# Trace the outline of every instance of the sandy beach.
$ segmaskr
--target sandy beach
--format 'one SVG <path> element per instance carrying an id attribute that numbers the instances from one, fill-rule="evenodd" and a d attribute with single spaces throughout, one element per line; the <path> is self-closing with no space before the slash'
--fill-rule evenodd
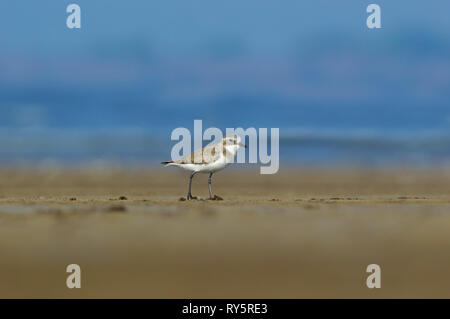
<path id="1" fill-rule="evenodd" d="M 30 297 L 47 298 L 381 298 L 450 298 L 450 170 L 423 170 L 413 169 L 371 170 L 354 168 L 321 170 L 287 168 L 276 175 L 260 175 L 257 169 L 242 170 L 233 168 L 214 175 L 213 192 L 223 197 L 223 201 L 180 201 L 180 197 L 186 196 L 188 176 L 179 170 L 55 169 L 38 170 L 18 169 L 0 169 L 0 298 Z M 382 270 L 382 289 L 367 289 L 366 284 L 366 266 L 373 263 L 380 265 Z M 82 289 L 66 288 L 66 266 L 74 262 L 82 268 Z M 193 195 L 207 197 L 207 175 L 199 175 L 193 182 Z"/>

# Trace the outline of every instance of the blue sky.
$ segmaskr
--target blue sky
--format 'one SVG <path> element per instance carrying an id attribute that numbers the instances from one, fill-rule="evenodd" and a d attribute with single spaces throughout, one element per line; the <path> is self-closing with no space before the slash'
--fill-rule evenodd
<path id="1" fill-rule="evenodd" d="M 78 144 L 77 134 L 83 135 L 86 142 L 96 134 L 132 134 L 131 140 L 141 138 L 142 134 L 157 133 L 166 138 L 174 127 L 191 127 L 194 119 L 204 119 L 205 126 L 230 127 L 280 127 L 281 135 L 312 135 L 355 139 L 372 134 L 374 138 L 399 137 L 404 141 L 424 136 L 438 137 L 438 143 L 424 141 L 421 145 L 448 145 L 450 136 L 450 0 L 418 1 L 323 1 L 269 1 L 265 0 L 229 1 L 193 0 L 152 1 L 96 0 L 62 1 L 51 0 L 29 1 L 17 0 L 0 2 L 0 111 L 0 129 L 16 136 L 26 148 L 38 139 L 59 150 L 63 147 L 47 136 L 68 134 Z M 82 30 L 71 30 L 66 27 L 66 6 L 71 3 L 80 4 L 82 12 Z M 366 26 L 366 7 L 370 2 L 381 5 L 382 29 L 370 31 Z M 22 144 L 6 142 L 2 153 L 10 154 Z"/>
<path id="2" fill-rule="evenodd" d="M 337 1 L 327 1 L 321 0 L 309 1 L 287 0 L 282 2 L 262 0 L 235 1 L 175 0 L 170 1 L 122 0 L 97 0 L 61 1 L 49 0 L 33 1 L 15 0 L 0 3 L 0 33 L 3 49 L 18 51 L 26 49 L 43 52 L 88 50 L 98 42 L 119 42 L 135 38 L 147 44 L 158 52 L 194 52 L 211 43 L 232 38 L 243 42 L 246 49 L 256 54 L 287 53 L 297 41 L 300 45 L 319 35 L 347 34 L 357 38 L 375 36 L 365 26 L 365 8 L 370 2 L 381 5 L 383 30 L 377 31 L 376 36 L 385 36 L 409 31 L 429 32 L 443 36 L 448 40 L 450 3 L 445 0 L 420 1 L 416 0 L 402 1 L 361 1 L 357 0 Z M 82 9 L 82 30 L 74 32 L 65 27 L 66 14 L 65 9 L 68 3 L 78 3 Z"/>

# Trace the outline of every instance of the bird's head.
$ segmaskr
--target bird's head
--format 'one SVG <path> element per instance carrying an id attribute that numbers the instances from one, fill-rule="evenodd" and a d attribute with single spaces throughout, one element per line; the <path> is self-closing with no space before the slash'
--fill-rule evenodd
<path id="1" fill-rule="evenodd" d="M 239 135 L 235 134 L 231 134 L 224 137 L 222 141 L 223 143 L 224 148 L 229 152 L 234 155 L 237 151 L 237 150 L 242 147 L 244 148 L 248 147 L 241 143 L 241 138 Z"/>

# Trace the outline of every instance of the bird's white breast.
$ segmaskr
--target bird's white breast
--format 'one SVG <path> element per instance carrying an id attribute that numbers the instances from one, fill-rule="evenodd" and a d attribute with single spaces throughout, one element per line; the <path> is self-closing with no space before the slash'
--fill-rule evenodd
<path id="1" fill-rule="evenodd" d="M 216 172 L 221 170 L 223 169 L 229 164 L 224 156 L 220 156 L 217 161 L 211 163 L 205 164 L 183 164 L 177 165 L 180 167 L 186 170 L 195 172 L 206 173 Z"/>

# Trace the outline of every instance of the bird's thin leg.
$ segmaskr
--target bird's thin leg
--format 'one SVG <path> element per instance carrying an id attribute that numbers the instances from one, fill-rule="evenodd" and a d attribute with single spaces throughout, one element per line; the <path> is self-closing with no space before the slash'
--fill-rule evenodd
<path id="1" fill-rule="evenodd" d="M 189 188 L 187 196 L 187 200 L 193 199 L 196 198 L 192 196 L 191 192 L 192 180 L 194 176 L 197 172 L 194 172 L 190 175 Z"/>
<path id="2" fill-rule="evenodd" d="M 211 172 L 208 179 L 208 183 L 209 191 L 210 199 L 213 199 L 212 189 L 211 185 L 213 173 Z"/>
<path id="3" fill-rule="evenodd" d="M 212 184 L 212 179 L 213 173 L 210 173 L 208 181 L 208 183 L 210 198 L 208 199 L 213 200 L 223 200 L 223 198 L 219 196 L 215 195 L 213 196 L 211 184 Z"/>

